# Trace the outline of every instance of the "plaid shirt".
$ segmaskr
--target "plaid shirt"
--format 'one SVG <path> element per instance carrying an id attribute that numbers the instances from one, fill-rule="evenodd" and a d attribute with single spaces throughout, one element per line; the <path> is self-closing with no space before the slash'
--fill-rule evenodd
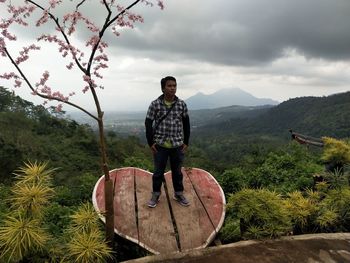
<path id="1" fill-rule="evenodd" d="M 158 125 L 158 124 L 158 121 L 167 113 L 168 109 L 164 102 L 164 95 L 162 95 L 159 97 L 150 104 L 146 117 L 148 119 L 155 122 L 154 126 L 159 125 L 154 132 L 153 140 L 156 144 L 160 145 L 164 145 L 165 141 L 169 140 L 174 148 L 182 145 L 184 143 L 183 138 L 183 118 L 188 118 L 188 110 L 186 105 L 184 101 L 176 97 L 174 101 L 175 105 L 174 106 L 166 118 Z"/>

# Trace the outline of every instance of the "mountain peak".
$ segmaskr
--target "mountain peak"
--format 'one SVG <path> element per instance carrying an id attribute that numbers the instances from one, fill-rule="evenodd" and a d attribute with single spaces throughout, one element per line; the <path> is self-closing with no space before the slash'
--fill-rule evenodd
<path id="1" fill-rule="evenodd" d="M 259 98 L 255 97 L 249 93 L 238 88 L 224 88 L 226 89 L 221 89 L 211 94 L 207 95 L 201 92 L 199 92 L 193 96 L 189 97 L 186 101 L 187 105 L 188 105 L 189 109 L 193 110 L 198 109 L 210 109 L 229 106 L 235 105 L 246 106 L 274 105 L 280 103 L 271 99 Z"/>

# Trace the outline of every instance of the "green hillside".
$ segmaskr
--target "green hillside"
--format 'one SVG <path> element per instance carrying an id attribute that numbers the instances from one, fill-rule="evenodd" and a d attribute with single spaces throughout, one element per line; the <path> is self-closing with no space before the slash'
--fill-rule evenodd
<path id="1" fill-rule="evenodd" d="M 341 122 L 349 112 L 349 92 L 324 98 L 301 98 L 288 101 L 272 108 L 254 109 L 238 108 L 234 106 L 201 113 L 206 114 L 207 122 L 213 123 L 221 118 L 226 121 L 194 129 L 186 156 L 184 166 L 202 168 L 214 175 L 221 186 L 227 198 L 227 206 L 225 222 L 218 235 L 224 244 L 246 239 L 279 237 L 290 233 L 297 234 L 328 232 L 348 232 L 350 228 L 350 220 L 348 214 L 350 207 L 349 170 L 344 169 L 342 174 L 329 174 L 324 171 L 324 162 L 321 157 L 323 149 L 317 148 L 308 148 L 286 139 L 289 135 L 288 128 L 318 136 L 335 134 L 339 136 L 348 129 L 347 122 Z M 11 229 L 19 230 L 28 229 L 27 225 L 11 223 L 22 219 L 29 220 L 32 215 L 29 210 L 23 211 L 21 200 L 29 200 L 32 204 L 37 191 L 32 188 L 27 192 L 29 183 L 18 183 L 19 179 L 28 180 L 23 176 L 14 180 L 13 172 L 23 165 L 23 161 L 44 164 L 48 161 L 48 168 L 59 168 L 51 171 L 54 180 L 48 180 L 45 186 L 52 192 L 35 211 L 39 211 L 35 227 L 29 228 L 49 237 L 42 245 L 42 249 L 36 248 L 21 256 L 21 262 L 52 262 L 60 260 L 65 263 L 66 254 L 72 253 L 69 245 L 80 238 L 81 230 L 77 232 L 69 232 L 76 224 L 75 219 L 83 215 L 82 223 L 88 222 L 85 216 L 95 218 L 96 228 L 102 230 L 103 227 L 90 203 L 92 190 L 101 173 L 97 133 L 89 126 L 80 124 L 67 118 L 64 113 L 58 113 L 24 100 L 0 86 L 0 199 L 5 201 L 0 203 L 0 232 L 8 234 L 0 236 L 0 262 L 8 255 L 7 251 L 13 251 Z M 149 147 L 134 136 L 123 137 L 111 130 L 107 130 L 106 135 L 110 169 L 126 166 L 133 166 L 152 171 L 152 156 Z M 115 254 L 118 262 L 147 255 L 143 250 L 119 237 L 115 237 L 118 244 Z M 348 166 L 350 158 L 350 145 L 346 142 L 342 142 L 343 147 L 338 147 L 339 152 L 331 150 L 330 154 L 348 156 L 343 164 Z M 103 245 L 104 236 L 103 232 L 92 247 L 100 252 L 99 245 Z M 315 175 L 320 175 L 326 180 L 316 185 Z M 33 239 L 29 237 L 25 244 L 32 248 Z M 316 123 L 321 123 L 318 134 L 316 129 L 312 129 Z M 79 250 L 85 253 L 85 245 Z M 13 257 L 11 262 L 20 262 Z M 22 246 L 23 242 L 19 239 L 18 245 Z M 25 191 L 18 191 L 20 185 Z M 22 213 L 29 216 L 23 218 Z M 4 219 L 12 216 L 11 220 Z"/>
<path id="2" fill-rule="evenodd" d="M 97 175 L 101 174 L 99 149 L 96 133 L 92 130 L 90 126 L 78 124 L 76 121 L 67 119 L 63 113 L 55 113 L 54 110 L 46 109 L 42 106 L 37 106 L 16 96 L 4 88 L 0 87 L 0 181 L 9 180 L 13 171 L 23 164 L 23 161 L 49 161 L 51 166 L 59 168 L 56 174 L 55 179 L 57 183 L 69 184 L 83 173 L 93 173 Z M 107 135 L 109 162 L 110 166 L 114 168 L 129 164 L 139 159 L 146 159 L 146 161 L 142 161 L 144 168 L 149 168 L 151 164 L 149 153 L 136 137 L 132 137 L 121 139 L 113 132 L 108 132 Z"/>
<path id="3" fill-rule="evenodd" d="M 349 118 L 350 114 L 350 92 L 337 94 L 326 97 L 304 97 L 291 99 L 267 110 L 267 111 L 253 118 L 244 118 L 244 115 L 236 119 L 234 115 L 232 118 L 220 123 L 206 125 L 200 129 L 200 135 L 221 135 L 234 133 L 244 135 L 264 134 L 273 136 L 284 137 L 288 134 L 288 130 L 292 129 L 301 133 L 308 134 L 315 137 L 330 136 L 341 138 L 349 136 L 350 126 Z M 220 126 L 219 130 L 216 128 Z"/>

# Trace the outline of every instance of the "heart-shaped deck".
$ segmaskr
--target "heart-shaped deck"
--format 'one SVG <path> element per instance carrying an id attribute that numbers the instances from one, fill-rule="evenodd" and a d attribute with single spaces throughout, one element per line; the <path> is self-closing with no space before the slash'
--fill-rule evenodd
<path id="1" fill-rule="evenodd" d="M 151 196 L 152 186 L 152 173 L 138 168 L 130 167 L 126 167 L 110 171 L 111 178 L 114 182 L 115 187 L 114 194 L 114 208 L 115 232 L 119 235 L 132 241 L 155 254 L 190 250 L 205 247 L 210 244 L 223 224 L 225 213 L 225 199 L 224 194 L 220 186 L 211 174 L 201 169 L 195 168 L 182 168 L 185 197 L 190 201 L 190 206 L 186 207 L 182 206 L 173 199 L 173 189 L 172 185 L 171 172 L 165 173 L 165 183 L 163 184 L 161 198 L 156 208 L 150 208 L 146 205 Z M 105 221 L 103 216 L 104 206 L 104 175 L 97 182 L 94 189 L 92 198 L 94 206 L 103 221 Z"/>

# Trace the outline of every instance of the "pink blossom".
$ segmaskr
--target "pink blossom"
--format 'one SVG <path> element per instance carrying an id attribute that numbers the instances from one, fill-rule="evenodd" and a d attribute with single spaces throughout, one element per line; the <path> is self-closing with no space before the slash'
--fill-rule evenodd
<path id="1" fill-rule="evenodd" d="M 5 57 L 7 56 L 5 51 L 5 47 L 6 47 L 4 39 L 0 37 L 0 52 L 1 56 Z"/>
<path id="2" fill-rule="evenodd" d="M 100 37 L 97 35 L 92 36 L 88 41 L 87 40 L 86 46 L 91 46 L 89 45 L 93 46 L 98 45 L 96 44 L 100 41 Z"/>
<path id="3" fill-rule="evenodd" d="M 107 61 L 108 61 L 108 58 L 106 54 L 102 54 L 97 56 L 93 59 L 98 62 L 102 60 Z"/>
<path id="4" fill-rule="evenodd" d="M 16 79 L 15 82 L 15 86 L 13 87 L 17 88 L 15 87 L 20 87 L 22 83 L 22 81 Z"/>
<path id="5" fill-rule="evenodd" d="M 68 97 L 64 96 L 61 92 L 57 91 L 53 93 L 52 94 L 52 98 L 56 98 L 61 100 L 62 101 L 68 101 Z"/>
<path id="6" fill-rule="evenodd" d="M 16 79 L 20 78 L 19 77 L 16 73 L 12 72 L 8 73 L 4 73 L 3 75 L 0 75 L 0 78 L 6 79 L 8 80 L 12 78 Z"/>
<path id="7" fill-rule="evenodd" d="M 72 69 L 72 68 L 74 64 L 73 62 L 70 62 L 70 64 L 66 65 L 67 69 Z"/>
<path id="8" fill-rule="evenodd" d="M 41 80 L 40 78 L 40 82 L 36 83 L 35 87 L 36 85 L 36 87 L 43 86 L 44 86 L 47 81 L 49 77 L 49 72 L 47 71 L 46 70 L 43 74 Z"/>
<path id="9" fill-rule="evenodd" d="M 50 0 L 49 3 L 51 8 L 54 8 L 61 3 L 62 3 L 62 0 Z"/>
<path id="10" fill-rule="evenodd" d="M 164 8 L 164 6 L 163 1 L 158 0 L 158 5 L 162 11 Z"/>
<path id="11" fill-rule="evenodd" d="M 56 113 L 57 112 L 61 112 L 63 107 L 63 105 L 62 104 L 58 104 L 55 108 Z"/>
<path id="12" fill-rule="evenodd" d="M 4 29 L 1 33 L 4 37 L 10 40 L 17 40 L 17 37 L 14 35 L 10 34 L 7 30 L 8 29 Z"/>
<path id="13" fill-rule="evenodd" d="M 89 86 L 85 86 L 82 91 L 84 94 L 88 91 L 90 87 Z"/>
<path id="14" fill-rule="evenodd" d="M 107 42 L 103 41 L 99 26 L 94 24 L 93 21 L 83 15 L 80 11 L 84 9 L 76 8 L 74 11 L 63 16 L 58 12 L 52 13 L 51 11 L 63 3 L 63 0 L 33 1 L 39 5 L 37 6 L 29 1 L 18 1 L 4 0 L 0 0 L 0 3 L 4 3 L 1 10 L 7 10 L 8 18 L 0 18 L 0 52 L 1 56 L 7 56 L 7 41 L 12 41 L 17 40 L 17 36 L 10 29 L 14 26 L 28 26 L 29 18 L 34 15 L 34 11 L 38 12 L 35 16 L 39 15 L 39 19 L 35 22 L 36 26 L 40 26 L 46 23 L 51 19 L 52 29 L 57 30 L 52 34 L 45 34 L 39 37 L 36 41 L 45 41 L 57 45 L 59 53 L 69 61 L 66 64 L 67 69 L 72 69 L 76 63 L 80 69 L 84 72 L 83 79 L 86 85 L 83 89 L 84 94 L 90 89 L 98 87 L 104 89 L 95 82 L 98 78 L 102 79 L 102 70 L 108 68 L 108 58 L 104 51 L 108 48 Z M 144 21 L 142 16 L 125 9 L 125 7 L 118 5 L 116 0 L 99 0 L 105 9 L 113 11 L 112 17 L 105 17 L 105 22 L 104 26 L 109 25 L 115 35 L 119 36 L 120 34 L 117 30 L 122 27 L 133 28 L 136 23 Z M 54 99 L 65 102 L 76 93 L 72 92 L 67 96 L 58 91 L 54 91 L 48 84 L 50 73 L 46 70 L 38 81 L 34 86 L 33 95 L 41 94 L 46 96 L 50 100 Z M 84 53 L 75 46 L 71 44 L 75 40 L 70 37 L 77 29 L 78 23 L 84 25 L 93 35 L 86 41 L 87 50 L 96 50 L 96 54 L 92 60 L 84 60 Z M 31 51 L 40 49 L 40 47 L 35 45 L 30 45 L 22 49 L 14 60 L 17 65 L 29 59 Z M 24 80 L 17 74 L 12 72 L 0 75 L 1 78 L 14 81 L 14 87 L 20 87 Z M 163 1 L 159 0 L 141 0 L 144 4 L 153 6 L 153 3 L 157 3 L 160 8 L 164 8 Z M 119 13 L 119 16 L 112 25 L 108 23 Z M 59 104 L 56 109 L 61 112 L 62 104 Z M 86 1 L 79 1 L 80 6 Z M 91 63 L 94 68 L 87 67 Z M 86 55 L 89 58 L 91 54 Z M 124 15 L 120 15 L 121 11 Z"/>
<path id="15" fill-rule="evenodd" d="M 104 77 L 96 71 L 94 71 L 93 74 L 98 78 L 102 79 Z"/>
<path id="16" fill-rule="evenodd" d="M 27 47 L 23 47 L 23 50 L 19 52 L 20 54 L 20 56 L 16 58 L 15 62 L 17 65 L 25 61 L 29 58 L 29 55 L 28 54 L 30 50 L 40 50 L 40 47 L 33 44 Z"/>
<path id="17" fill-rule="evenodd" d="M 36 25 L 37 27 L 42 25 L 46 23 L 48 21 L 49 15 L 48 11 L 46 9 L 43 13 L 42 17 L 36 22 Z"/>
<path id="18" fill-rule="evenodd" d="M 87 75 L 83 75 L 83 80 L 89 84 L 89 87 L 93 87 L 93 88 L 97 87 L 96 83 L 95 82 L 91 77 Z"/>

